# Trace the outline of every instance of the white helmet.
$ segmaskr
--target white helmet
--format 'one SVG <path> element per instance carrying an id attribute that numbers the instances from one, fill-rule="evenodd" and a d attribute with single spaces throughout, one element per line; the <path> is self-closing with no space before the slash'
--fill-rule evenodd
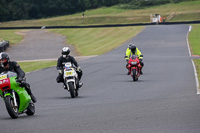
<path id="1" fill-rule="evenodd" d="M 65 57 L 69 55 L 70 51 L 69 47 L 63 47 L 62 52 L 63 57 Z"/>

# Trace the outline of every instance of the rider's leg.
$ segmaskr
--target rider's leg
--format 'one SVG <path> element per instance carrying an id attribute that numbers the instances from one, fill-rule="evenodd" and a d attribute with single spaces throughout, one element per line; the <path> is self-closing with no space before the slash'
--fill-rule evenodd
<path id="1" fill-rule="evenodd" d="M 126 67 L 128 70 L 127 76 L 128 75 L 130 75 L 130 67 L 128 67 L 129 64 L 127 62 Z"/>
<path id="2" fill-rule="evenodd" d="M 64 90 L 65 89 L 67 89 L 67 87 L 64 82 L 63 75 L 64 74 L 59 73 L 59 74 L 56 79 L 57 83 L 63 83 Z"/>
<path id="3" fill-rule="evenodd" d="M 24 86 L 28 94 L 30 95 L 33 102 L 36 103 L 37 101 L 36 97 L 35 97 L 31 91 L 30 86 L 26 81 L 24 84 Z"/>
<path id="4" fill-rule="evenodd" d="M 140 61 L 140 65 L 142 66 L 140 72 L 141 76 L 143 74 L 142 69 L 144 65 L 143 61 Z"/>
<path id="5" fill-rule="evenodd" d="M 56 79 L 57 83 L 64 82 L 63 75 L 64 74 L 60 74 L 60 72 Z"/>
<path id="6" fill-rule="evenodd" d="M 79 83 L 80 88 L 83 84 L 81 81 L 81 78 L 83 74 L 82 70 L 78 71 L 76 71 L 78 75 Z"/>

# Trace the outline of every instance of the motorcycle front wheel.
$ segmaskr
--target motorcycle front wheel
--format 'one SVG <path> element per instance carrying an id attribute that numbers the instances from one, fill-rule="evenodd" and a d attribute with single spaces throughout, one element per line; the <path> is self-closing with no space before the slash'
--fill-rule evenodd
<path id="1" fill-rule="evenodd" d="M 74 83 L 73 82 L 69 82 L 68 84 L 71 97 L 74 98 L 75 98 L 76 94 L 76 89 L 75 91 Z"/>
<path id="2" fill-rule="evenodd" d="M 11 118 L 15 119 L 18 118 L 18 107 L 15 107 L 14 104 L 14 99 L 10 96 L 6 96 L 5 98 L 5 102 L 6 108 L 8 112 L 11 117 Z"/>
<path id="3" fill-rule="evenodd" d="M 132 75 L 133 81 L 137 81 L 138 80 L 137 76 L 137 72 L 136 69 L 133 69 L 132 71 Z"/>

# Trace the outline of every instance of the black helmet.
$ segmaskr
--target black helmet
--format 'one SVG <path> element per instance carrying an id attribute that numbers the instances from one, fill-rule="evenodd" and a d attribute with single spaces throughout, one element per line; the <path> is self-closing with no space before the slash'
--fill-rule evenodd
<path id="1" fill-rule="evenodd" d="M 136 50 L 136 46 L 134 44 L 130 43 L 129 46 L 129 48 L 134 54 Z"/>
<path id="2" fill-rule="evenodd" d="M 67 57 L 69 55 L 70 51 L 71 50 L 67 47 L 63 47 L 62 52 L 63 57 Z"/>
<path id="3" fill-rule="evenodd" d="M 7 53 L 3 52 L 1 53 L 0 54 L 0 62 L 2 67 L 5 67 L 10 61 L 10 59 Z"/>

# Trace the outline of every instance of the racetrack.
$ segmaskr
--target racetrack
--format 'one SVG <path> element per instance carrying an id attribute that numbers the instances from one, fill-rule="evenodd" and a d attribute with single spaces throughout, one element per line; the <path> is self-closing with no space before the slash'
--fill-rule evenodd
<path id="1" fill-rule="evenodd" d="M 33 92 L 36 96 L 38 100 L 36 104 L 36 113 L 32 118 L 22 114 L 16 121 L 10 118 L 6 110 L 3 100 L 0 100 L 0 124 L 2 133 L 53 133 L 105 133 L 200 133 L 200 119 L 199 115 L 200 109 L 200 96 L 195 94 L 197 93 L 193 67 L 187 46 L 186 37 L 189 27 L 188 25 L 180 25 L 158 26 L 148 26 L 139 34 L 134 38 L 130 40 L 120 47 L 106 54 L 78 62 L 83 70 L 83 77 L 82 81 L 84 85 L 80 90 L 78 98 L 72 99 L 67 91 L 62 88 L 62 84 L 57 84 L 55 80 L 58 72 L 56 71 L 55 67 L 41 70 L 27 74 L 27 80 L 30 84 Z M 125 67 L 124 53 L 130 41 L 135 43 L 144 55 L 144 61 L 145 65 L 143 70 L 144 75 L 140 76 L 138 82 L 133 82 L 130 75 L 126 75 L 127 71 Z"/>

